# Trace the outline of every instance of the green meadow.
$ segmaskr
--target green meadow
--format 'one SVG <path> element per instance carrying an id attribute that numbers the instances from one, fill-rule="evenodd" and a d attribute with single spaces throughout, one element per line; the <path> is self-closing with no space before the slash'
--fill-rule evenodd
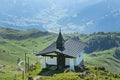
<path id="1" fill-rule="evenodd" d="M 25 31 L 6 28 L 1 27 L 0 30 L 0 65 L 4 65 L 4 69 L 2 70 L 0 70 L 0 80 L 5 80 L 3 79 L 7 78 L 7 80 L 13 80 L 14 76 L 16 75 L 21 78 L 22 72 L 23 71 L 19 71 L 16 69 L 20 67 L 18 66 L 17 61 L 19 57 L 21 61 L 25 61 L 24 60 L 25 53 L 27 53 L 27 57 L 29 57 L 30 61 L 30 65 L 34 64 L 39 61 L 40 63 L 41 61 L 41 59 L 32 54 L 35 51 L 39 51 L 45 48 L 51 44 L 52 43 L 56 41 L 57 35 L 58 34 L 48 32 L 44 32 L 37 30 L 29 30 Z M 106 74 L 110 73 L 115 74 L 120 74 L 120 60 L 118 55 L 117 59 L 114 55 L 116 55 L 116 49 L 120 50 L 119 46 L 120 44 L 120 33 L 96 33 L 89 35 L 76 33 L 73 33 L 69 34 L 64 34 L 64 38 L 66 39 L 71 38 L 80 38 L 80 41 L 85 42 L 87 47 L 85 51 L 86 54 L 84 56 L 85 65 L 101 66 L 106 68 L 105 69 L 109 71 L 109 72 L 104 73 Z M 76 77 L 70 78 L 66 78 L 70 80 L 74 80 L 81 79 L 77 76 L 75 76 L 79 73 L 74 73 L 70 72 L 72 73 L 62 73 L 58 74 L 48 77 L 46 77 L 46 80 L 57 80 L 55 79 L 61 80 L 65 80 L 65 77 L 66 76 L 67 76 L 71 77 L 72 75 Z M 37 69 L 38 72 L 34 71 L 24 74 L 27 76 L 30 73 L 34 76 L 36 76 L 41 70 L 41 64 L 39 64 L 39 70 Z M 103 47 L 106 46 L 109 45 L 109 47 L 107 48 Z M 24 68 L 24 65 L 22 65 L 21 68 Z M 41 77 L 41 79 L 39 80 L 41 80 L 45 77 Z M 60 76 L 63 76 L 63 77 L 64 78 L 60 78 Z M 108 40 L 108 43 L 105 41 Z M 110 79 L 113 80 L 115 79 Z M 62 75 L 66 75 L 64 76 Z M 102 80 L 104 80 L 103 78 Z M 115 80 L 117 80 L 116 78 Z M 116 45 L 113 45 L 114 44 Z M 89 51 L 90 50 L 92 51 Z"/>

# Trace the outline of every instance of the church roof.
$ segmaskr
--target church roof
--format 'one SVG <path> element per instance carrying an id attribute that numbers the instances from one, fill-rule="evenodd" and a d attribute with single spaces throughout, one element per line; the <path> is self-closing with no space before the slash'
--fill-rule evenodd
<path id="1" fill-rule="evenodd" d="M 80 42 L 80 40 L 78 39 L 70 39 L 66 41 L 64 40 L 61 32 L 61 28 L 57 39 L 56 42 L 53 43 L 49 46 L 43 50 L 36 54 L 37 55 L 43 55 L 41 56 L 45 55 L 44 56 L 47 54 L 52 53 L 58 53 L 63 54 L 70 57 L 75 57 L 79 56 L 80 52 L 84 49 L 85 45 L 84 43 Z"/>
<path id="2" fill-rule="evenodd" d="M 60 50 L 56 48 L 56 42 L 55 42 L 43 50 L 41 51 L 37 54 L 35 55 L 44 55 L 55 52 L 59 53 L 64 54 L 71 57 L 77 57 L 84 48 L 85 46 L 85 44 L 77 40 L 70 39 L 64 42 L 64 48 L 66 48 L 62 51 L 60 51 Z"/>

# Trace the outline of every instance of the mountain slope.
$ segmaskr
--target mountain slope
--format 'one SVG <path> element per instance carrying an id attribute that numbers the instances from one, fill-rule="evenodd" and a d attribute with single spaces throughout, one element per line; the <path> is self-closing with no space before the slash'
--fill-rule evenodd
<path id="1" fill-rule="evenodd" d="M 17 66 L 16 63 L 18 58 L 21 58 L 19 59 L 24 60 L 24 54 L 25 52 L 29 54 L 26 54 L 30 56 L 30 62 L 32 63 L 36 62 L 36 57 L 32 55 L 33 51 L 39 51 L 43 49 L 48 46 L 55 41 L 56 41 L 57 35 L 53 33 L 49 33 L 49 32 L 46 34 L 42 34 L 45 32 L 37 33 L 39 32 L 38 30 L 36 31 L 32 30 L 24 31 L 12 29 L 6 28 L 1 28 L 2 32 L 1 30 L 0 34 L 7 35 L 9 32 L 10 34 L 8 35 L 14 35 L 13 38 L 6 36 L 7 37 L 0 36 L 0 64 L 7 65 L 12 65 Z M 77 39 L 77 41 L 79 37 L 80 39 L 80 40 L 86 43 L 88 43 L 86 47 L 87 47 L 87 50 L 84 50 L 87 52 L 87 51 L 89 52 L 89 54 L 87 53 L 85 55 L 85 62 L 87 66 L 87 64 L 94 65 L 103 66 L 107 69 L 113 73 L 120 73 L 119 66 L 120 68 L 120 62 L 119 55 L 120 45 L 119 41 L 120 37 L 120 33 L 106 33 L 100 32 L 102 33 L 96 33 L 89 35 L 81 34 L 77 33 L 71 34 L 64 34 L 64 38 L 66 39 L 71 38 Z M 28 37 L 27 38 L 23 38 L 19 40 L 15 37 L 17 36 L 18 37 L 22 35 L 27 35 Z M 32 36 L 28 36 L 29 35 L 34 32 L 37 35 L 41 34 L 43 36 L 38 36 L 36 37 Z M 91 50 L 93 51 L 89 51 L 88 51 L 89 50 Z M 8 73 L 10 73 L 9 71 Z M 1 72 L 0 74 L 1 76 Z M 105 46 L 107 47 L 104 47 Z"/>
<path id="2" fill-rule="evenodd" d="M 51 44 L 53 42 L 54 38 L 55 35 L 53 33 L 49 33 L 45 34 L 43 34 L 47 32 L 42 32 L 37 30 L 33 30 L 23 31 L 14 29 L 6 28 L 2 28 L 4 27 L 0 28 L 1 32 L 0 33 L 1 37 L 0 35 L 0 65 L 4 65 L 5 66 L 4 70 L 0 70 L 0 78 L 3 77 L 10 78 L 8 77 L 12 77 L 15 75 L 13 74 L 20 75 L 21 73 L 21 71 L 17 71 L 17 69 L 22 67 L 23 66 L 18 66 L 17 64 L 17 60 L 20 59 L 21 61 L 25 61 L 24 60 L 25 53 L 27 53 L 27 57 L 29 57 L 30 65 L 36 63 L 38 60 L 36 56 L 31 53 L 34 53 L 32 52 L 37 50 L 38 51 L 43 49 L 47 46 Z M 26 38 L 22 38 L 19 36 L 22 36 Z M 34 33 L 34 35 L 30 35 L 32 34 Z M 9 33 L 9 37 L 8 35 Z M 51 39 L 52 37 L 52 41 Z"/>

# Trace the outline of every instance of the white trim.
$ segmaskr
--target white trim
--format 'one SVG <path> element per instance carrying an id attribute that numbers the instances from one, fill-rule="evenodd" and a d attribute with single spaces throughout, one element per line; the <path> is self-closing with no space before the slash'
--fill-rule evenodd
<path id="1" fill-rule="evenodd" d="M 46 57 L 42 57 L 42 69 L 45 69 L 46 67 Z"/>
<path id="2" fill-rule="evenodd" d="M 70 65 L 70 60 L 69 59 L 71 58 L 65 58 L 65 65 L 68 66 Z"/>
<path id="3" fill-rule="evenodd" d="M 75 61 L 76 61 L 75 64 L 76 66 L 80 64 L 84 58 L 84 53 L 82 51 L 78 57 L 77 57 Z"/>
<path id="4" fill-rule="evenodd" d="M 70 61 L 70 69 L 74 71 L 75 70 L 74 67 L 74 59 L 69 59 Z"/>
<path id="5" fill-rule="evenodd" d="M 54 53 L 48 53 L 50 54 L 45 54 L 48 55 L 58 55 Z"/>

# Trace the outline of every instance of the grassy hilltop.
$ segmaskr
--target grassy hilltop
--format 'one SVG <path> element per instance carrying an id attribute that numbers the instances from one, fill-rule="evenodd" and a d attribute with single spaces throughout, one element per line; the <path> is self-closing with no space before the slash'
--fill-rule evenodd
<path id="1" fill-rule="evenodd" d="M 17 72 L 12 69 L 14 69 L 18 67 L 17 64 L 17 59 L 19 58 L 22 60 L 24 60 L 24 54 L 25 52 L 28 54 L 26 55 L 30 57 L 30 63 L 33 64 L 37 61 L 37 57 L 31 53 L 34 51 L 39 51 L 50 45 L 50 44 L 56 40 L 57 36 L 57 34 L 52 33 L 48 32 L 44 32 L 37 30 L 30 30 L 24 31 L 13 29 L 0 27 L 0 65 L 5 65 L 5 69 L 2 71 L 0 71 L 0 78 L 1 76 L 4 77 L 4 76 L 8 77 L 12 76 L 13 78 L 14 74 L 22 74 L 20 73 L 22 72 Z M 66 39 L 71 38 L 78 39 L 79 37 L 81 41 L 86 43 L 87 45 L 85 49 L 86 54 L 85 55 L 85 63 L 90 65 L 99 66 L 103 66 L 108 70 L 113 73 L 118 74 L 120 74 L 120 54 L 119 56 L 120 50 L 120 33 L 106 33 L 100 32 L 102 33 L 96 33 L 89 35 L 81 34 L 77 33 L 69 34 L 64 34 L 64 38 Z M 3 73 L 5 72 L 6 74 Z M 11 74 L 12 72 L 13 74 Z"/>

